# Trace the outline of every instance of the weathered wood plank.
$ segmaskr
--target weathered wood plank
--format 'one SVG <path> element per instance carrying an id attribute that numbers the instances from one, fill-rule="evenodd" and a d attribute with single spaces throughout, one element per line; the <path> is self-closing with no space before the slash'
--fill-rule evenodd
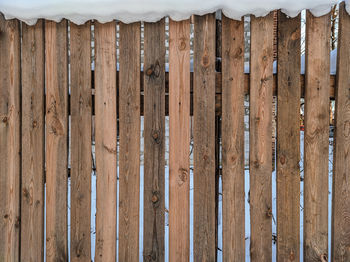
<path id="1" fill-rule="evenodd" d="M 20 88 L 20 23 L 16 20 L 12 20 L 6 21 L 1 13 L 0 15 L 0 69 L 1 73 L 0 78 L 0 172 L 0 248 L 1 260 L 8 262 L 12 261 L 17 262 L 19 259 L 20 221 L 20 195 L 21 137 Z"/>
<path id="2" fill-rule="evenodd" d="M 222 173 L 222 195 L 223 243 L 223 261 L 245 261 L 245 199 L 244 182 L 244 21 L 236 21 L 223 16 L 222 23 L 222 99 Z"/>
<path id="3" fill-rule="evenodd" d="M 289 18 L 279 10 L 278 15 L 278 58 L 277 113 L 277 218 L 277 261 L 299 261 L 300 239 L 300 170 L 299 166 L 300 156 L 300 79 L 299 75 L 300 69 L 300 51 L 301 25 L 300 16 L 293 18 Z"/>
<path id="4" fill-rule="evenodd" d="M 193 88 L 194 94 L 193 98 L 194 118 L 194 257 L 199 261 L 215 261 L 216 254 L 215 245 L 215 38 L 215 16 L 212 14 L 203 16 L 194 16 L 194 83 Z"/>
<path id="5" fill-rule="evenodd" d="M 39 20 L 34 27 L 22 23 L 22 58 L 21 62 L 22 82 L 22 175 L 21 190 L 22 194 L 21 203 L 21 214 L 22 218 L 21 225 L 21 261 L 39 262 L 44 260 L 44 186 L 45 164 L 45 98 L 44 94 L 45 76 L 44 60 L 45 55 L 44 44 L 44 20 Z"/>
<path id="6" fill-rule="evenodd" d="M 45 21 L 45 52 L 46 96 L 46 261 L 64 261 L 68 260 L 67 237 L 67 185 L 68 151 L 68 61 L 67 38 L 67 20 L 62 20 L 59 24 L 51 21 Z"/>
<path id="7" fill-rule="evenodd" d="M 272 114 L 273 60 L 273 12 L 265 17 L 251 17 L 251 30 L 250 77 L 250 142 L 250 206 L 251 228 L 251 236 L 250 251 L 251 261 L 271 261 L 272 244 L 271 240 L 272 236 L 272 223 L 271 219 L 272 213 L 272 188 L 271 184 L 272 178 Z"/>
<path id="8" fill-rule="evenodd" d="M 170 19 L 169 30 L 169 108 L 169 170 L 170 168 L 169 179 L 169 261 L 189 261 L 190 233 L 189 229 L 190 225 L 189 194 L 190 181 L 189 177 L 190 157 L 190 90 L 190 20 L 176 22 Z"/>
<path id="9" fill-rule="evenodd" d="M 335 143 L 333 183 L 332 226 L 332 261 L 337 262 L 341 262 L 350 261 L 350 183 L 350 52 L 349 48 L 350 44 L 350 15 L 346 12 L 344 3 L 341 3 L 339 14 L 340 15 L 338 41 L 337 78 L 335 120 Z"/>
<path id="10" fill-rule="evenodd" d="M 117 93 L 116 84 L 116 23 L 115 21 L 103 24 L 95 22 L 95 63 L 96 69 L 95 74 L 96 80 L 95 117 L 95 138 L 96 164 L 97 182 L 96 186 L 97 194 L 96 235 L 96 242 L 95 261 L 115 261 L 116 257 L 116 223 L 117 193 L 117 102 L 116 97 Z"/>
<path id="11" fill-rule="evenodd" d="M 90 233 L 91 227 L 90 223 L 91 219 L 91 194 L 92 150 L 91 146 L 92 114 L 92 98 L 89 92 L 91 89 L 91 31 L 91 23 L 87 21 L 84 25 L 78 26 L 73 23 L 70 24 L 70 42 L 71 96 L 70 102 L 71 114 L 71 226 L 71 240 L 70 255 L 71 261 L 91 261 L 91 244 Z"/>
<path id="12" fill-rule="evenodd" d="M 165 29 L 164 18 L 156 23 L 145 23 L 144 28 L 144 68 L 146 74 L 144 78 L 144 226 L 144 234 L 143 251 L 144 261 L 164 261 L 165 201 L 165 181 L 164 176 L 165 171 L 164 167 L 165 163 L 165 43 Z"/>
<path id="13" fill-rule="evenodd" d="M 120 190 L 119 199 L 119 261 L 139 261 L 139 218 L 140 166 L 140 36 L 140 23 L 126 24 L 120 23 L 120 50 L 119 107 L 120 153 L 119 164 L 120 162 L 119 175 Z"/>
<path id="14" fill-rule="evenodd" d="M 306 77 L 305 100 L 304 170 L 304 261 L 319 261 L 324 257 L 327 261 L 328 255 L 328 166 L 329 144 L 329 116 L 330 58 L 330 14 L 316 18 L 309 12 L 307 13 L 306 36 Z"/>

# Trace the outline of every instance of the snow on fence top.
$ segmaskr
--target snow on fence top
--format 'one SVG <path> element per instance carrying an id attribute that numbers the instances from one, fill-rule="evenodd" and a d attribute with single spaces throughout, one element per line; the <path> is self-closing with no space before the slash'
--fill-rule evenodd
<path id="1" fill-rule="evenodd" d="M 289 16 L 294 17 L 303 9 L 309 9 L 316 16 L 320 16 L 329 12 L 332 5 L 336 4 L 340 0 L 147 0 L 44 0 L 0 0 L 0 11 L 8 19 L 17 18 L 29 24 L 35 24 L 37 19 L 42 18 L 59 21 L 63 18 L 68 19 L 77 24 L 82 24 L 88 20 L 95 19 L 101 22 L 107 22 L 116 19 L 126 23 L 138 21 L 155 22 L 165 16 L 169 16 L 175 20 L 181 20 L 189 18 L 193 14 L 201 15 L 221 9 L 225 15 L 231 18 L 239 20 L 243 15 L 250 14 L 261 16 L 267 15 L 272 10 L 280 9 Z M 347 9 L 350 14 L 350 7 L 349 0 L 345 0 L 347 3 Z"/>

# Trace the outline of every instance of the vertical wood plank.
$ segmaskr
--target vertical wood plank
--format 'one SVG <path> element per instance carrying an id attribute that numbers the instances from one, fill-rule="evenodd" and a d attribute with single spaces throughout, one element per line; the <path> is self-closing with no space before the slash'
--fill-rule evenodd
<path id="1" fill-rule="evenodd" d="M 120 190 L 119 201 L 119 261 L 139 261 L 139 221 L 140 165 L 140 32 L 140 23 L 125 24 L 120 23 L 120 64 L 119 95 L 120 147 L 120 165 L 119 186 Z"/>
<path id="2" fill-rule="evenodd" d="M 223 205 L 222 209 L 223 251 L 223 261 L 245 261 L 245 202 L 244 179 L 244 21 L 236 21 L 223 16 L 222 23 L 222 131 L 222 188 Z"/>
<path id="3" fill-rule="evenodd" d="M 96 238 L 96 242 L 95 261 L 115 261 L 116 257 L 116 230 L 117 186 L 117 99 L 116 76 L 116 23 L 113 21 L 105 24 L 95 23 L 95 121 L 95 143 L 96 159 L 97 181 L 96 187 L 97 191 Z"/>
<path id="4" fill-rule="evenodd" d="M 91 23 L 87 21 L 84 25 L 78 26 L 73 23 L 70 24 L 70 36 L 71 90 L 71 154 L 71 242 L 70 255 L 71 261 L 91 261 L 91 244 L 90 233 L 91 227 L 90 223 L 91 219 L 91 186 L 92 158 L 91 150 L 92 110 L 91 79 Z"/>
<path id="5" fill-rule="evenodd" d="M 301 36 L 300 23 L 300 16 L 293 18 L 289 18 L 279 10 L 278 15 L 278 64 L 277 119 L 277 261 L 299 261 L 300 239 L 300 172 L 299 168 L 300 154 L 300 49 L 300 40 Z"/>
<path id="6" fill-rule="evenodd" d="M 307 13 L 306 36 L 306 64 L 305 109 L 304 168 L 304 261 L 319 261 L 324 258 L 327 260 L 328 256 L 328 166 L 329 144 L 329 105 L 330 71 L 330 37 L 331 31 L 330 14 L 316 18 L 309 12 Z"/>
<path id="7" fill-rule="evenodd" d="M 194 95 L 193 99 L 194 117 L 194 257 L 199 261 L 215 261 L 216 254 L 215 245 L 215 16 L 212 14 L 203 16 L 194 16 L 194 83 L 193 87 Z"/>
<path id="8" fill-rule="evenodd" d="M 250 151 L 250 206 L 251 228 L 251 238 L 250 249 L 251 261 L 271 261 L 272 244 L 271 240 L 272 236 L 272 187 L 271 183 L 272 179 L 272 98 L 273 76 L 273 12 L 267 16 L 258 18 L 251 16 L 251 42 L 250 65 Z"/>
<path id="9" fill-rule="evenodd" d="M 1 72 L 0 77 L 0 171 L 0 248 L 1 260 L 8 262 L 12 261 L 14 262 L 19 260 L 20 218 L 20 193 L 21 141 L 21 132 L 20 83 L 20 25 L 18 20 L 12 20 L 6 21 L 0 13 L 0 68 Z"/>
<path id="10" fill-rule="evenodd" d="M 22 82 L 22 175 L 21 190 L 22 194 L 21 203 L 21 215 L 23 218 L 21 222 L 21 261 L 39 262 L 44 260 L 44 192 L 45 158 L 45 108 L 44 85 L 45 78 L 44 57 L 45 52 L 44 47 L 44 20 L 39 20 L 35 26 L 29 26 L 23 23 L 22 26 L 22 58 L 21 62 Z"/>
<path id="11" fill-rule="evenodd" d="M 144 261 L 156 261 L 160 262 L 164 260 L 165 203 L 165 182 L 164 178 L 165 150 L 165 29 L 164 18 L 156 23 L 145 23 L 144 28 L 144 126 L 144 222 L 144 232 L 143 251 Z"/>
<path id="12" fill-rule="evenodd" d="M 349 48 L 350 44 L 350 15 L 346 12 L 344 3 L 340 4 L 339 17 L 338 49 L 337 66 L 337 77 L 335 123 L 335 141 L 334 164 L 333 182 L 332 227 L 332 261 L 337 262 L 341 262 L 350 261 L 350 202 L 350 52 Z"/>
<path id="13" fill-rule="evenodd" d="M 190 233 L 189 229 L 190 223 L 189 197 L 190 181 L 189 177 L 190 171 L 190 93 L 190 20 L 185 20 L 180 22 L 176 22 L 170 19 L 169 28 L 169 166 L 170 170 L 169 179 L 169 261 L 189 261 Z"/>
<path id="14" fill-rule="evenodd" d="M 68 260 L 67 237 L 67 189 L 68 167 L 68 70 L 67 33 L 67 21 L 63 20 L 59 23 L 48 21 L 45 22 L 45 44 L 46 102 L 46 261 L 64 261 Z"/>

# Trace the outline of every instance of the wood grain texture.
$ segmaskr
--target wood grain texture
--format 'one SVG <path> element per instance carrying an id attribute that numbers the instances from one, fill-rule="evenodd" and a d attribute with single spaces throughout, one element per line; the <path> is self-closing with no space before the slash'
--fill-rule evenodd
<path id="1" fill-rule="evenodd" d="M 68 57 L 67 42 L 67 20 L 62 20 L 59 24 L 51 21 L 45 21 L 45 52 L 46 96 L 46 261 L 68 261 L 67 236 L 67 189 L 68 167 Z"/>
<path id="2" fill-rule="evenodd" d="M 21 224 L 21 261 L 26 262 L 39 262 L 44 261 L 44 207 L 45 203 L 44 194 L 45 158 L 45 114 L 44 110 L 45 106 L 44 88 L 45 76 L 44 59 L 45 55 L 44 44 L 44 20 L 39 20 L 34 27 L 22 23 L 22 57 L 21 61 L 22 83 L 22 153 L 21 212 L 22 219 Z"/>
<path id="3" fill-rule="evenodd" d="M 2 14 L 0 14 L 0 117 L 0 212 L 0 260 L 6 262 L 17 262 L 19 259 L 20 225 L 20 194 L 21 140 L 21 121 L 20 94 L 21 94 L 20 85 L 20 24 L 18 20 L 5 20 Z"/>
<path id="4" fill-rule="evenodd" d="M 244 167 L 244 22 L 233 20 L 223 16 L 222 23 L 222 99 L 222 184 L 222 211 L 223 261 L 245 261 L 245 214 Z"/>
<path id="5" fill-rule="evenodd" d="M 330 14 L 320 17 L 313 17 L 309 11 L 307 14 L 306 35 L 306 79 L 305 102 L 304 166 L 304 261 L 319 261 L 323 258 L 328 258 L 328 166 L 329 144 L 329 85 L 330 79 L 329 75 L 330 69 L 330 40 Z"/>
<path id="6" fill-rule="evenodd" d="M 215 39 L 215 16 L 212 14 L 203 16 L 194 16 L 194 83 L 193 88 L 194 94 L 193 98 L 194 120 L 194 212 L 194 256 L 197 261 L 215 261 L 216 254 L 215 245 Z"/>
<path id="7" fill-rule="evenodd" d="M 70 255 L 71 261 L 91 261 L 91 239 L 90 235 L 91 225 L 91 184 L 92 162 L 91 132 L 92 128 L 92 107 L 91 84 L 91 31 L 91 23 L 88 22 L 83 25 L 78 26 L 73 23 L 70 24 L 70 58 L 71 80 L 71 97 L 70 101 L 71 115 L 71 210 L 71 219 L 70 224 L 71 232 L 71 240 Z"/>
<path id="8" fill-rule="evenodd" d="M 272 178 L 272 108 L 273 52 L 273 12 L 265 17 L 251 17 L 251 41 L 250 64 L 250 135 L 249 147 L 250 165 L 250 203 L 251 233 L 250 254 L 252 262 L 257 261 L 271 261 L 272 244 L 271 240 L 272 236 L 272 188 L 271 184 Z"/>
<path id="9" fill-rule="evenodd" d="M 145 72 L 144 83 L 144 179 L 144 222 L 143 261 L 164 261 L 165 204 L 165 181 L 164 176 L 165 171 L 164 167 L 165 163 L 165 43 L 165 29 L 164 18 L 156 23 L 144 23 L 144 68 Z"/>
<path id="10" fill-rule="evenodd" d="M 95 64 L 96 68 L 95 75 L 96 79 L 95 116 L 95 142 L 97 181 L 96 188 L 97 192 L 96 237 L 95 261 L 99 262 L 116 260 L 116 223 L 117 219 L 116 215 L 117 201 L 117 131 L 116 68 L 116 22 L 104 23 L 106 24 L 95 23 Z"/>
<path id="11" fill-rule="evenodd" d="M 338 41 L 337 76 L 337 84 L 335 118 L 335 142 L 333 183 L 332 226 L 332 261 L 337 262 L 341 262 L 350 261 L 350 52 L 349 48 L 350 44 L 350 15 L 346 12 L 344 3 L 341 3 L 339 14 L 340 16 Z"/>
<path id="12" fill-rule="evenodd" d="M 278 15 L 278 54 L 277 117 L 277 218 L 277 261 L 299 261 L 300 239 L 300 171 L 299 163 L 300 157 L 300 74 L 300 49 L 301 27 L 300 16 L 293 18 L 289 18 L 279 10 Z"/>
<path id="13" fill-rule="evenodd" d="M 119 261 L 126 261 L 135 262 L 139 261 L 139 210 L 140 176 L 140 51 L 140 40 L 141 34 L 140 30 L 141 26 L 140 23 L 125 24 L 120 23 L 120 52 L 119 105 L 120 133 L 119 184 L 120 191 L 119 198 Z"/>
<path id="14" fill-rule="evenodd" d="M 170 19 L 169 28 L 169 121 L 169 167 L 170 171 L 169 176 L 169 261 L 189 261 L 190 241 L 190 214 L 189 197 L 190 181 L 189 177 L 190 171 L 190 105 L 190 20 L 185 20 L 180 22 L 176 22 Z"/>

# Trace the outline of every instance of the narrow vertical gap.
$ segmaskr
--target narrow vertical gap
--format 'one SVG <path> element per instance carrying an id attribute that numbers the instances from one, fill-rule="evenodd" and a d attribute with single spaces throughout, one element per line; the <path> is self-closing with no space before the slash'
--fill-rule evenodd
<path id="1" fill-rule="evenodd" d="M 68 149 L 68 169 L 67 196 L 67 237 L 68 257 L 68 261 L 70 261 L 70 244 L 71 240 L 70 236 L 71 230 L 71 197 L 71 178 L 70 174 L 71 168 L 71 111 L 70 100 L 68 100 L 68 133 L 67 145 Z M 70 56 L 71 58 L 70 49 L 70 22 L 68 21 L 67 35 L 67 39 L 68 43 L 67 42 L 68 49 L 67 47 L 68 55 L 68 97 L 70 97 L 71 93 L 71 61 Z"/>
<path id="2" fill-rule="evenodd" d="M 169 116 L 165 116 L 165 174 L 164 172 L 165 177 L 164 182 L 165 180 L 165 214 L 164 219 L 165 217 L 165 221 L 164 226 L 165 224 L 164 246 L 165 250 L 164 251 L 164 255 L 165 261 L 169 261 L 169 211 L 168 213 L 169 207 Z M 166 49 L 165 58 L 165 72 L 169 72 L 169 17 L 165 17 L 165 51 Z M 169 90 L 165 90 L 166 93 L 169 94 Z"/>
<path id="3" fill-rule="evenodd" d="M 139 212 L 139 255 L 140 261 L 143 261 L 143 235 L 144 229 L 143 231 L 144 213 L 144 116 L 141 116 L 140 123 L 140 191 L 139 189 L 140 193 L 139 201 L 140 199 Z M 144 24 L 142 21 L 140 25 L 141 26 L 140 49 L 141 63 L 140 68 L 141 72 L 143 72 L 144 66 Z M 143 95 L 144 95 L 144 91 L 141 91 Z"/>
<path id="4" fill-rule="evenodd" d="M 246 262 L 250 262 L 250 204 L 249 206 L 250 201 L 249 197 L 250 193 L 249 162 L 249 95 L 246 95 L 244 99 L 244 158 L 245 176 L 244 180 L 245 190 L 245 254 Z M 249 73 L 250 49 L 250 16 L 244 16 L 244 41 L 245 45 L 244 64 L 244 72 Z"/>
<path id="5" fill-rule="evenodd" d="M 300 101 L 300 114 L 301 118 L 300 131 L 300 261 L 303 261 L 304 254 L 303 246 L 304 234 L 303 236 L 304 229 L 303 231 L 304 219 L 304 163 L 304 101 L 305 101 L 303 97 Z M 301 74 L 305 74 L 305 47 L 306 25 L 306 12 L 304 9 L 301 13 L 301 44 L 300 42 L 301 48 Z"/>
<path id="6" fill-rule="evenodd" d="M 117 110 L 117 164 L 117 197 L 117 205 L 116 209 L 117 215 L 116 214 L 117 219 L 116 224 L 117 222 L 116 231 L 116 261 L 119 261 L 119 196 L 120 190 L 119 169 L 120 164 L 119 159 L 120 153 L 119 155 L 120 143 L 120 136 L 119 129 L 120 131 L 119 112 L 119 74 L 118 76 L 119 69 L 120 49 L 119 50 L 120 38 L 120 32 L 119 34 L 120 25 L 118 21 L 116 24 L 116 61 L 117 78 L 116 76 L 117 82 L 116 86 L 117 88 L 117 97 L 116 101 L 117 105 L 116 104 Z"/>
<path id="7" fill-rule="evenodd" d="M 92 163 L 91 186 L 91 231 L 90 229 L 91 235 L 91 258 L 94 262 L 95 255 L 96 233 L 96 177 L 96 166 L 95 143 L 95 125 L 94 104 L 94 99 L 92 99 L 92 109 L 93 107 L 92 114 L 92 128 L 91 132 L 92 136 L 91 146 L 92 158 Z M 94 29 L 94 25 L 92 22 L 91 27 L 91 59 L 92 81 L 91 86 L 94 91 L 94 87 L 95 89 L 94 82 L 94 78 L 95 56 L 95 48 Z"/>
<path id="8" fill-rule="evenodd" d="M 194 260 L 193 254 L 194 250 L 194 244 L 193 246 L 194 240 L 194 179 L 193 175 L 194 167 L 194 160 L 193 149 L 194 145 L 193 136 L 193 113 L 190 117 L 190 171 L 190 262 L 193 262 Z M 193 67 L 194 45 L 194 28 L 193 17 L 192 15 L 190 26 L 190 70 L 192 74 L 193 72 Z M 190 106 L 191 107 L 190 111 L 193 112 L 193 96 L 192 96 Z"/>

